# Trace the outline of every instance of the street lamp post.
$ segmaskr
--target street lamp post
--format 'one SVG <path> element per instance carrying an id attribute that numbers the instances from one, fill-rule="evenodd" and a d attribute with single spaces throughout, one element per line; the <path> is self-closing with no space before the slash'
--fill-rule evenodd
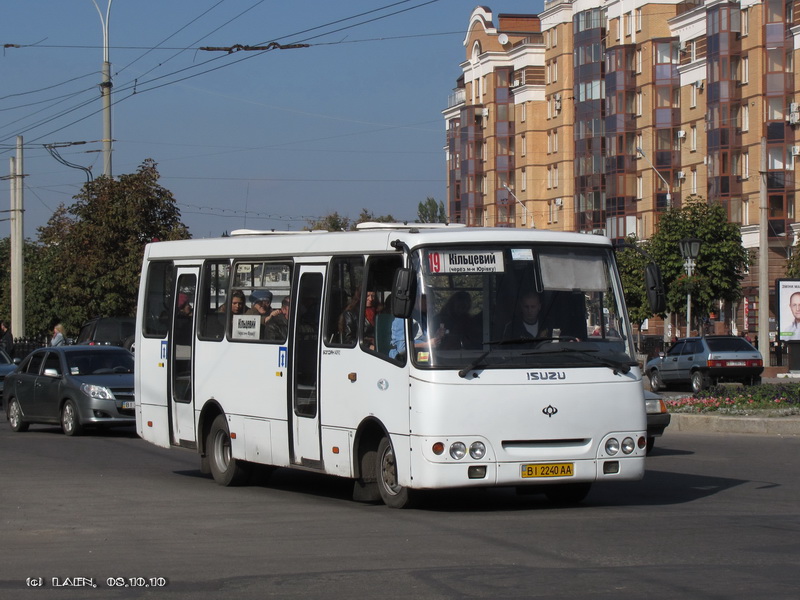
<path id="1" fill-rule="evenodd" d="M 688 277 L 692 277 L 696 265 L 695 261 L 698 256 L 702 241 L 696 238 L 685 238 L 679 241 L 679 248 L 681 255 L 684 259 L 684 267 Z M 691 287 L 688 288 L 687 295 L 687 310 L 686 337 L 690 337 L 691 333 Z"/>
<path id="2" fill-rule="evenodd" d="M 100 85 L 103 111 L 103 174 L 107 177 L 112 177 L 112 160 L 111 155 L 112 151 L 111 110 L 111 90 L 113 85 L 111 79 L 111 65 L 109 57 L 109 24 L 111 5 L 114 0 L 108 0 L 105 18 L 102 12 L 96 1 L 92 0 L 100 17 L 103 33 L 103 52 L 102 81 Z"/>
<path id="3" fill-rule="evenodd" d="M 666 189 L 666 196 L 667 208 L 671 208 L 671 200 L 670 185 L 666 180 L 656 168 L 640 147 L 636 148 L 637 153 L 641 155 L 647 162 L 651 168 L 661 180 L 664 184 Z"/>
<path id="4" fill-rule="evenodd" d="M 512 197 L 522 208 L 524 212 L 524 226 L 527 227 L 528 219 L 528 210 L 524 203 L 521 202 L 515 195 L 507 184 L 503 184 L 503 186 L 506 190 Z M 535 224 L 532 220 L 531 224 L 531 228 L 535 228 Z"/>

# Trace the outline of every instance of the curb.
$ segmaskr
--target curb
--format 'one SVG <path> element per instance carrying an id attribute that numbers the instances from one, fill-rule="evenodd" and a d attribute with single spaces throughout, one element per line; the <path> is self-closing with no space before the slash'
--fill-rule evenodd
<path id="1" fill-rule="evenodd" d="M 702 433 L 759 434 L 765 435 L 800 436 L 800 417 L 748 417 L 699 415 L 679 413 L 671 413 L 671 422 L 664 434 L 668 434 L 670 430 L 675 431 Z"/>

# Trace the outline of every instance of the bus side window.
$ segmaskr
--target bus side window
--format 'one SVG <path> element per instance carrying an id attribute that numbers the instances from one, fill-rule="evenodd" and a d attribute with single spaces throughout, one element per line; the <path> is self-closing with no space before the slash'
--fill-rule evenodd
<path id="1" fill-rule="evenodd" d="M 194 309 L 197 316 L 198 338 L 206 340 L 219 341 L 224 338 L 226 313 L 220 312 L 220 308 L 225 306 L 227 286 L 230 274 L 230 262 L 226 261 L 209 261 L 204 264 L 201 279 L 199 298 Z"/>
<path id="2" fill-rule="evenodd" d="M 391 348 L 391 328 L 394 318 L 391 312 L 391 293 L 395 272 L 402 267 L 402 259 L 398 254 L 372 256 L 367 262 L 367 275 L 366 296 L 361 309 L 361 346 L 363 350 L 374 351 L 388 359 Z"/>
<path id="3" fill-rule="evenodd" d="M 148 268 L 144 312 L 142 316 L 142 328 L 144 337 L 165 338 L 168 331 L 170 319 L 170 309 L 174 272 L 172 261 L 158 261 L 150 264 Z"/>
<path id="4" fill-rule="evenodd" d="M 349 304 L 353 303 L 360 292 L 363 278 L 364 260 L 362 256 L 337 257 L 332 259 L 330 264 L 325 317 L 323 326 L 325 344 L 329 346 L 342 346 L 355 347 L 355 340 L 346 340 L 344 335 L 343 318 L 344 311 Z"/>

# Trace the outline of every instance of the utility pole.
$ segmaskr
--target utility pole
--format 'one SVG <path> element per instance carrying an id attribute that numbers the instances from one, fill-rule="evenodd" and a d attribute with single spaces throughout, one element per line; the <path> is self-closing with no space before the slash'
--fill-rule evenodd
<path id="1" fill-rule="evenodd" d="M 766 137 L 761 137 L 761 145 L 759 207 L 759 275 L 758 284 L 759 292 L 758 297 L 759 301 L 758 312 L 758 347 L 764 359 L 765 364 L 769 364 L 770 349 L 769 344 L 769 313 L 768 228 L 767 185 L 767 148 Z"/>
<path id="2" fill-rule="evenodd" d="M 100 85 L 103 111 L 103 175 L 110 178 L 112 177 L 112 156 L 111 99 L 111 90 L 113 85 L 111 79 L 111 66 L 109 58 L 109 22 L 111 6 L 113 0 L 108 1 L 105 18 L 95 0 L 92 0 L 100 16 L 103 33 L 103 55 L 102 80 Z"/>
<path id="3" fill-rule="evenodd" d="M 11 178 L 10 246 L 11 260 L 11 332 L 16 337 L 25 337 L 24 262 L 23 258 L 24 240 L 23 214 L 24 200 L 23 190 L 24 186 L 23 153 L 23 136 L 17 136 L 16 145 L 16 158 L 10 158 Z"/>

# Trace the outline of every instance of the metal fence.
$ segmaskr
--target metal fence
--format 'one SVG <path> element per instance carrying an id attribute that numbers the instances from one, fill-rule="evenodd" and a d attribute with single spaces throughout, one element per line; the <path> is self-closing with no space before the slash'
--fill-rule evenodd
<path id="1" fill-rule="evenodd" d="M 14 347 L 11 358 L 18 358 L 21 360 L 34 350 L 48 345 L 48 338 L 44 337 L 40 338 L 14 338 Z"/>

